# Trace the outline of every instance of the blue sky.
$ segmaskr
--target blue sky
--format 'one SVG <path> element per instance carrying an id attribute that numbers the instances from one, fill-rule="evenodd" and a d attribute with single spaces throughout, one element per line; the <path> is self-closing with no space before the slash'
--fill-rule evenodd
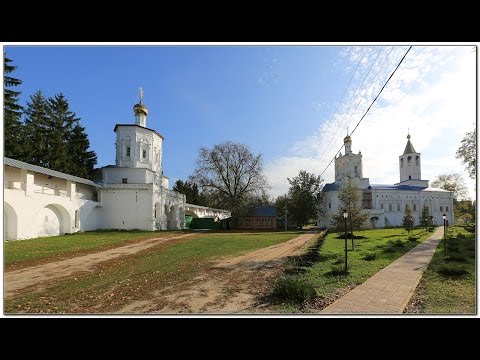
<path id="1" fill-rule="evenodd" d="M 163 159 L 165 175 L 171 178 L 170 185 L 177 179 L 186 179 L 193 171 L 200 146 L 208 147 L 228 139 L 247 144 L 254 152 L 263 154 L 266 175 L 271 187 L 271 194 L 273 198 L 289 189 L 286 177 L 294 177 L 301 168 L 320 175 L 340 147 L 347 128 L 353 128 L 409 46 L 351 46 L 5 46 L 6 53 L 18 67 L 14 75 L 23 80 L 21 103 L 25 104 L 29 96 L 40 89 L 48 96 L 63 92 L 88 132 L 91 147 L 98 155 L 98 167 L 115 163 L 115 123 L 134 123 L 132 107 L 138 100 L 138 87 L 144 88 L 144 102 L 149 110 L 147 125 L 165 136 Z M 373 183 L 398 183 L 398 157 L 404 150 L 408 127 L 417 151 L 422 152 L 423 178 L 433 180 L 436 175 L 447 172 L 460 172 L 466 180 L 473 198 L 473 181 L 469 180 L 460 161 L 453 156 L 466 131 L 474 129 L 476 98 L 475 78 L 476 72 L 475 53 L 472 46 L 442 47 L 414 46 L 378 101 L 353 135 L 353 151 L 362 150 L 365 175 Z M 333 181 L 333 165 L 323 175 L 327 182 Z"/>

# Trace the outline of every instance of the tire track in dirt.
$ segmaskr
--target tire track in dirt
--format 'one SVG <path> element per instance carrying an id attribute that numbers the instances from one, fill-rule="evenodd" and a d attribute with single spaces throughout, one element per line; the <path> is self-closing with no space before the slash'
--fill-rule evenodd
<path id="1" fill-rule="evenodd" d="M 289 256 L 297 255 L 305 248 L 318 236 L 318 232 L 303 234 L 291 240 L 265 248 L 253 251 L 241 256 L 226 259 L 216 263 L 209 270 L 190 280 L 152 292 L 149 300 L 139 300 L 128 304 L 119 310 L 118 313 L 129 314 L 146 313 L 150 314 L 187 313 L 237 313 L 254 311 L 259 304 L 255 302 L 258 295 L 261 295 L 282 272 L 281 264 L 287 260 Z"/>
<path id="2" fill-rule="evenodd" d="M 77 257 L 30 267 L 18 270 L 10 271 L 4 273 L 4 298 L 12 297 L 20 293 L 26 288 L 30 291 L 40 290 L 48 287 L 52 280 L 56 280 L 69 277 L 75 273 L 93 271 L 93 268 L 99 263 L 120 257 L 130 255 L 168 241 L 192 236 L 198 234 L 186 234 L 178 236 L 148 239 L 140 242 Z"/>

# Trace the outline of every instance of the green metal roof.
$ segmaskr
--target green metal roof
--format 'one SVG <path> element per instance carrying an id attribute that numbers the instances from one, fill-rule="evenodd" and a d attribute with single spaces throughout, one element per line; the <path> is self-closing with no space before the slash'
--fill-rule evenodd
<path id="1" fill-rule="evenodd" d="M 405 155 L 406 154 L 416 153 L 416 152 L 410 140 L 410 136 L 408 136 L 408 140 L 403 154 Z"/>

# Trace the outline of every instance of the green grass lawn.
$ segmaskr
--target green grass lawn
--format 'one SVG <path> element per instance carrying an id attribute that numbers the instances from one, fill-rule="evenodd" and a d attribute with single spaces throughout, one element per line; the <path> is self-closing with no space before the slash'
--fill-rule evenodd
<path id="1" fill-rule="evenodd" d="M 59 236 L 47 237 L 25 240 L 21 240 L 4 242 L 4 264 L 9 265 L 15 263 L 29 262 L 62 256 L 68 257 L 90 252 L 98 251 L 109 248 L 122 245 L 126 243 L 150 238 L 161 237 L 165 237 L 175 235 L 182 235 L 182 231 L 175 232 L 171 231 L 154 232 L 148 231 L 92 231 Z"/>
<path id="2" fill-rule="evenodd" d="M 454 226 L 450 228 L 447 244 L 447 256 L 445 256 L 443 239 L 439 245 L 428 267 L 424 273 L 416 292 L 413 297 L 413 301 L 420 303 L 419 308 L 419 313 L 436 314 L 476 314 L 475 262 L 475 234 L 466 230 L 462 227 L 458 226 Z"/>
<path id="3" fill-rule="evenodd" d="M 354 240 L 356 249 L 352 251 L 351 242 L 348 238 L 348 275 L 344 276 L 344 239 L 337 239 L 340 233 L 329 233 L 320 249 L 313 265 L 297 269 L 299 273 L 292 275 L 285 275 L 284 278 L 295 277 L 298 282 L 313 286 L 317 297 L 321 299 L 326 299 L 337 291 L 343 289 L 361 284 L 367 279 L 430 236 L 433 232 L 425 233 L 425 229 L 416 229 L 411 232 L 419 237 L 418 241 L 408 241 L 408 232 L 402 228 L 383 229 L 356 231 L 354 236 L 362 236 L 366 238 Z M 288 300 L 274 306 L 280 312 L 302 312 L 302 305 Z M 289 266 L 296 267 L 295 260 Z"/>
<path id="4" fill-rule="evenodd" d="M 207 268 L 214 259 L 229 255 L 238 255 L 244 252 L 280 243 L 299 236 L 302 232 L 294 231 L 287 232 L 237 233 L 220 233 L 202 234 L 193 238 L 186 238 L 160 244 L 136 254 L 98 264 L 94 273 L 80 274 L 72 278 L 60 282 L 56 285 L 43 291 L 24 294 L 5 301 L 5 312 L 10 313 L 24 312 L 31 313 L 48 313 L 52 312 L 75 313 L 93 313 L 112 312 L 134 300 L 147 299 L 151 292 L 192 278 L 202 270 Z"/>

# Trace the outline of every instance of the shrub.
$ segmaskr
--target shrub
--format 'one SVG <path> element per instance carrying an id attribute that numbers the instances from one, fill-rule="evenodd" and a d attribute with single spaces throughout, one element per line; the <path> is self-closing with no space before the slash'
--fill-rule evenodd
<path id="1" fill-rule="evenodd" d="M 460 277 L 468 273 L 468 272 L 464 266 L 457 264 L 443 264 L 445 265 L 441 265 L 437 268 L 437 272 L 442 275 L 446 277 Z"/>
<path id="2" fill-rule="evenodd" d="M 343 265 L 337 264 L 339 265 L 333 265 L 332 264 L 331 269 L 327 274 L 328 275 L 334 276 L 345 275 L 345 269 Z M 347 273 L 348 275 L 348 270 Z"/>
<path id="3" fill-rule="evenodd" d="M 409 241 L 414 242 L 418 240 L 420 238 L 417 236 L 412 236 L 414 235 L 408 237 L 408 239 Z"/>
<path id="4" fill-rule="evenodd" d="M 399 247 L 404 247 L 405 245 L 405 243 L 404 242 L 400 240 L 396 240 L 394 243 L 394 246 Z"/>
<path id="5" fill-rule="evenodd" d="M 371 253 L 366 253 L 362 258 L 363 260 L 368 261 L 372 261 L 376 259 L 376 253 L 373 253 L 369 252 Z"/>
<path id="6" fill-rule="evenodd" d="M 462 256 L 456 255 L 450 255 L 445 257 L 445 261 L 450 262 L 458 262 L 462 263 L 466 262 L 466 258 Z"/>
<path id="7" fill-rule="evenodd" d="M 315 297 L 316 293 L 313 285 L 306 280 L 302 278 L 294 276 L 286 276 L 279 279 L 275 284 L 272 290 L 271 295 L 276 298 L 284 300 L 289 300 L 298 302 L 302 302 L 311 298 Z"/>

